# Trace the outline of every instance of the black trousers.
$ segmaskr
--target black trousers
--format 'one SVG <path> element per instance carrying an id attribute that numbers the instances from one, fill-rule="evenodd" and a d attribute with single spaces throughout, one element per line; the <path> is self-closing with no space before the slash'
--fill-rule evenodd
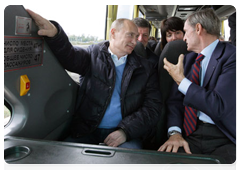
<path id="1" fill-rule="evenodd" d="M 236 159 L 236 145 L 223 134 L 216 126 L 208 123 L 204 123 L 198 119 L 196 131 L 184 139 L 188 142 L 191 152 L 194 154 L 199 154 L 214 155 L 219 156 L 225 159 L 226 163 L 229 164 L 234 163 Z M 182 147 L 179 151 L 180 152 L 184 152 L 183 148 Z"/>

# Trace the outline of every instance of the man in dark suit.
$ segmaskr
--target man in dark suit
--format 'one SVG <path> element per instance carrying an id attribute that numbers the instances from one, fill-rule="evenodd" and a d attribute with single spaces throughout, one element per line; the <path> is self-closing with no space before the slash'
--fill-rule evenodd
<path id="1" fill-rule="evenodd" d="M 152 51 L 148 46 L 150 34 L 151 29 L 151 25 L 150 24 L 146 19 L 142 18 L 134 18 L 133 21 L 136 25 L 138 28 L 139 37 L 138 35 L 138 41 L 142 43 L 146 51 L 148 60 L 149 60 L 155 64 L 155 67 L 158 63 L 159 58 L 156 54 L 155 55 Z"/>
<path id="2" fill-rule="evenodd" d="M 176 83 L 173 85 L 173 89 L 168 101 L 168 132 L 169 138 L 159 149 L 159 151 L 173 152 L 184 151 L 187 153 L 215 155 L 225 158 L 226 163 L 233 163 L 236 159 L 236 48 L 228 43 L 223 43 L 218 40 L 220 29 L 220 21 L 212 9 L 206 9 L 192 14 L 187 20 L 184 27 L 185 32 L 184 41 L 186 41 L 188 47 L 188 51 L 194 51 L 184 56 L 180 54 L 178 62 L 175 66 L 164 58 L 164 67 L 172 77 Z"/>

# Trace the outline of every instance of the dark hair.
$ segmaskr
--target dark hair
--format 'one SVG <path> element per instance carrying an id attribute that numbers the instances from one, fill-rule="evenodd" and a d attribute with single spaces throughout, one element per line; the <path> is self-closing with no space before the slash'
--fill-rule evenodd
<path id="1" fill-rule="evenodd" d="M 166 37 L 166 33 L 169 31 L 173 31 L 174 32 L 180 30 L 184 33 L 185 33 L 183 29 L 184 25 L 184 23 L 180 18 L 176 17 L 171 17 L 167 19 L 166 19 L 161 22 L 161 48 L 162 50 L 167 43 Z"/>
<path id="2" fill-rule="evenodd" d="M 138 27 L 147 28 L 148 26 L 149 30 L 149 35 L 151 30 L 151 25 L 146 19 L 142 18 L 134 18 L 133 21 L 137 26 Z"/>

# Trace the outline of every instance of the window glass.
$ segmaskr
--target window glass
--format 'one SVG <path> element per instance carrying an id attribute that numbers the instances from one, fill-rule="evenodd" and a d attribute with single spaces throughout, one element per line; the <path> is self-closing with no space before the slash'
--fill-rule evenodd
<path id="1" fill-rule="evenodd" d="M 76 73 L 72 72 L 66 70 L 66 71 L 68 74 L 73 80 L 74 81 L 78 84 L 81 83 L 79 81 L 80 75 Z"/>
<path id="2" fill-rule="evenodd" d="M 229 41 L 230 35 L 230 28 L 228 24 L 228 20 L 224 20 L 224 37 L 223 37 L 225 41 Z"/>
<path id="3" fill-rule="evenodd" d="M 46 5 L 42 6 L 38 3 L 27 4 L 23 6 L 27 9 L 29 9 L 37 13 L 43 17 L 47 19 L 56 21 L 61 25 L 68 37 L 72 45 L 79 46 L 83 48 L 87 48 L 90 44 L 96 44 L 103 41 L 105 36 L 106 14 L 106 5 L 102 4 L 95 5 L 91 4 L 87 4 L 83 3 L 82 5 L 74 5 L 70 3 L 69 4 L 63 3 L 58 3 L 56 8 L 53 9 L 53 5 Z M 66 71 L 69 75 L 74 81 L 79 82 L 79 76 L 80 75 Z"/>
<path id="4" fill-rule="evenodd" d="M 157 38 L 160 39 L 161 39 L 161 30 L 159 29 L 157 29 L 158 33 L 157 34 Z"/>
<path id="5" fill-rule="evenodd" d="M 70 40 L 73 44 L 86 45 L 92 44 L 104 40 L 105 32 L 106 9 L 106 5 L 102 4 L 95 5 L 91 4 L 86 4 L 84 3 L 80 5 L 74 5 L 71 3 L 68 4 L 64 3 L 58 3 L 56 8 L 53 9 L 53 5 L 42 5 L 38 3 L 29 3 L 23 6 L 37 13 L 43 17 L 49 20 L 53 20 L 59 23 L 62 27 L 68 36 Z"/>
<path id="6" fill-rule="evenodd" d="M 133 15 L 134 5 L 118 5 L 117 15 L 117 19 L 120 18 L 126 18 L 131 20 L 133 17 Z"/>
<path id="7" fill-rule="evenodd" d="M 139 16 L 137 17 L 143 18 L 144 17 L 141 11 L 139 9 Z"/>
<path id="8" fill-rule="evenodd" d="M 9 122 L 11 118 L 11 112 L 4 104 L 4 126 L 7 125 L 8 121 Z"/>

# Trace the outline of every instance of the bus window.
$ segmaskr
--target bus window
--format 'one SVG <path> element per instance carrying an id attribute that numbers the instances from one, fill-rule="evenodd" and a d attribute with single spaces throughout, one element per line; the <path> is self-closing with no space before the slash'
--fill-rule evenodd
<path id="1" fill-rule="evenodd" d="M 10 109 L 6 106 L 4 104 L 4 126 L 7 125 L 11 118 L 11 113 Z"/>
<path id="2" fill-rule="evenodd" d="M 225 41 L 229 41 L 230 35 L 230 28 L 228 24 L 228 20 L 226 20 L 228 19 L 224 20 L 224 39 Z"/>
<path id="3" fill-rule="evenodd" d="M 85 47 L 91 44 L 97 43 L 102 41 L 104 40 L 106 9 L 106 5 L 102 4 L 103 5 L 88 5 L 84 5 L 84 8 L 81 8 L 77 5 L 73 5 L 70 7 L 63 3 L 61 5 L 61 3 L 57 5 L 58 7 L 58 11 L 63 11 L 61 12 L 53 12 L 52 9 L 52 5 L 41 7 L 40 8 L 38 4 L 30 4 L 24 5 L 25 8 L 33 11 L 39 14 L 44 14 L 43 17 L 48 19 L 51 20 L 57 21 L 64 29 L 64 30 L 68 36 L 70 41 L 75 45 L 82 45 Z M 94 11 L 94 15 L 92 15 L 89 11 L 89 10 Z"/>
<path id="4" fill-rule="evenodd" d="M 141 11 L 140 9 L 139 12 L 139 16 L 137 17 L 144 18 L 144 16 L 142 12 Z"/>
<path id="5" fill-rule="evenodd" d="M 74 81 L 75 82 L 78 84 L 79 84 L 79 79 L 80 75 L 76 73 L 72 72 L 66 70 L 66 71 L 68 74 Z"/>
<path id="6" fill-rule="evenodd" d="M 133 13 L 134 5 L 118 5 L 117 15 L 117 19 L 120 18 L 126 18 L 131 20 L 133 17 Z"/>
<path id="7" fill-rule="evenodd" d="M 61 2 L 58 6 L 59 11 L 68 11 L 66 12 L 52 12 L 52 6 L 45 6 L 41 8 L 37 5 L 28 4 L 23 6 L 27 9 L 29 9 L 39 14 L 44 14 L 43 17 L 58 22 L 62 26 L 68 37 L 70 42 L 75 46 L 79 46 L 83 48 L 87 48 L 90 44 L 96 44 L 104 40 L 106 10 L 106 5 L 96 5 L 98 6 L 90 5 L 85 5 L 80 11 L 78 5 L 67 8 L 65 3 L 61 4 Z M 79 82 L 79 76 L 78 74 L 67 71 L 69 75 L 75 82 Z M 89 10 L 94 11 L 94 15 L 89 15 Z M 75 22 L 72 21 L 75 20 Z"/>

